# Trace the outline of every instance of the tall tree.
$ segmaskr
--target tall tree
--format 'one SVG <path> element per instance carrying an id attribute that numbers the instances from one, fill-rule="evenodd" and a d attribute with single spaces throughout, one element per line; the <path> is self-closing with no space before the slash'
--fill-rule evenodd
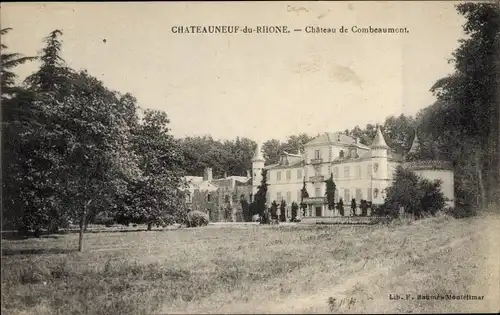
<path id="1" fill-rule="evenodd" d="M 61 57 L 62 49 L 62 42 L 60 38 L 63 34 L 62 30 L 56 29 L 49 34 L 44 40 L 45 45 L 40 54 L 39 59 L 41 63 L 40 68 L 34 73 L 25 79 L 25 83 L 32 89 L 38 92 L 51 93 L 56 95 L 56 99 L 61 98 L 71 93 L 71 83 L 68 79 L 74 72 L 67 66 L 65 60 Z"/>
<path id="2" fill-rule="evenodd" d="M 498 55 L 498 49 L 500 41 L 500 13 L 497 5 L 490 3 L 464 3 L 456 6 L 459 13 L 467 19 L 463 27 L 467 38 L 459 41 L 460 45 L 453 54 L 452 60 L 456 66 L 453 74 L 437 81 L 431 90 L 437 97 L 437 101 L 427 113 L 434 113 L 426 116 L 426 132 L 433 134 L 442 148 L 451 147 L 461 147 L 460 140 L 477 144 L 467 150 L 474 152 L 474 156 L 469 158 L 475 165 L 475 178 L 478 184 L 481 207 L 491 203 L 498 202 L 498 184 L 500 176 L 498 152 L 499 146 L 498 128 L 499 112 L 497 95 L 500 85 L 500 63 Z M 460 168 L 456 168 L 457 173 L 464 172 Z M 457 134 L 459 141 L 454 141 Z"/>
<path id="3" fill-rule="evenodd" d="M 299 206 L 296 202 L 292 202 L 291 209 L 291 222 L 295 222 L 297 221 L 297 217 L 299 208 Z"/>
<path id="4" fill-rule="evenodd" d="M 259 186 L 254 198 L 255 210 L 262 218 L 266 209 L 266 204 L 267 192 L 269 184 L 267 182 L 267 169 L 262 169 L 262 176 L 261 183 Z"/>
<path id="5" fill-rule="evenodd" d="M 1 49 L 1 56 L 0 60 L 1 64 L 1 72 L 0 81 L 1 85 L 2 101 L 5 98 L 11 98 L 15 92 L 19 90 L 19 88 L 16 83 L 17 76 L 12 70 L 16 67 L 30 61 L 36 60 L 36 57 L 26 57 L 19 53 L 8 53 L 4 51 L 8 49 L 3 40 L 0 45 Z M 5 28 L 0 30 L 0 36 L 5 37 L 12 28 Z"/>
<path id="6" fill-rule="evenodd" d="M 138 163 L 141 175 L 133 178 L 134 182 L 129 184 L 129 191 L 125 191 L 132 196 L 127 204 L 123 204 L 118 214 L 121 219 L 131 223 L 147 223 L 149 231 L 154 223 L 162 217 L 166 215 L 177 215 L 176 210 L 182 208 L 182 184 L 181 179 L 184 174 L 182 167 L 183 163 L 182 155 L 179 147 L 173 136 L 169 134 L 169 120 L 165 112 L 150 110 L 145 110 L 142 122 L 133 131 L 133 149 L 138 159 Z"/>
<path id="7" fill-rule="evenodd" d="M 9 162 L 8 170 L 4 170 L 10 186 L 7 190 L 7 202 L 10 202 L 9 208 L 17 213 L 21 230 L 33 229 L 37 230 L 50 226 L 55 231 L 63 219 L 62 208 L 54 197 L 56 184 L 54 183 L 55 177 L 50 171 L 53 164 L 57 163 L 55 155 L 46 154 L 53 149 L 60 149 L 60 144 L 47 129 L 52 127 L 55 123 L 45 110 L 45 105 L 55 102 L 59 91 L 55 86 L 50 87 L 51 97 L 47 97 L 36 84 L 29 85 L 29 90 L 16 88 L 16 97 L 7 102 L 2 102 L 4 130 L 4 158 L 8 157 Z M 54 42 L 46 39 L 44 49 L 39 57 L 43 67 L 47 68 L 48 54 L 57 59 L 62 60 L 59 56 L 60 49 L 52 50 Z M 9 88 L 14 78 L 12 73 L 2 67 L 3 74 L 2 82 Z M 24 58 L 16 59 L 16 54 L 7 57 L 7 69 L 24 61 L 33 60 Z M 71 71 L 65 71 L 65 75 L 60 77 L 60 81 L 64 80 L 66 87 L 73 84 Z M 34 78 L 39 76 L 41 69 L 29 77 Z M 44 76 L 46 81 L 51 80 L 48 75 Z M 58 65 L 52 64 L 56 68 Z"/>
<path id="8" fill-rule="evenodd" d="M 282 222 L 286 222 L 286 204 L 285 200 L 282 200 L 280 206 L 280 221 Z"/>
<path id="9" fill-rule="evenodd" d="M 303 186 L 301 190 L 301 197 L 300 206 L 303 212 L 302 215 L 304 216 L 306 215 L 307 205 L 308 204 L 304 203 L 304 198 L 308 198 L 309 196 L 308 192 L 307 191 L 305 179 L 305 177 L 303 181 Z"/>
<path id="10" fill-rule="evenodd" d="M 329 179 L 325 181 L 326 185 L 326 196 L 329 210 L 333 210 L 335 207 L 335 191 L 336 187 L 335 183 L 333 179 L 333 173 L 331 173 L 331 175 Z"/>
<path id="11" fill-rule="evenodd" d="M 49 170 L 55 180 L 55 194 L 66 205 L 65 209 L 73 219 L 79 221 L 80 230 L 79 245 L 79 250 L 83 251 L 83 232 L 89 215 L 113 207 L 117 197 L 127 189 L 127 182 L 140 175 L 132 148 L 131 133 L 130 127 L 127 123 L 129 111 L 123 108 L 116 93 L 108 90 L 101 82 L 84 72 L 77 74 L 75 85 L 70 94 L 64 96 L 59 100 L 46 103 L 39 101 L 53 124 L 45 129 L 57 146 L 44 152 L 52 162 Z"/>

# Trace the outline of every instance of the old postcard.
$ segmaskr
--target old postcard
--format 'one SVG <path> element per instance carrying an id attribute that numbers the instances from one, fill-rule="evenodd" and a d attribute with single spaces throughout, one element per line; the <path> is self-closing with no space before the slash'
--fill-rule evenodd
<path id="1" fill-rule="evenodd" d="M 316 313 L 498 313 L 500 309 L 499 116 L 500 96 L 500 10 L 499 1 L 357 1 L 223 2 L 183 2 L 1 3 L 2 231 L 1 311 L 5 314 L 81 314 Z"/>

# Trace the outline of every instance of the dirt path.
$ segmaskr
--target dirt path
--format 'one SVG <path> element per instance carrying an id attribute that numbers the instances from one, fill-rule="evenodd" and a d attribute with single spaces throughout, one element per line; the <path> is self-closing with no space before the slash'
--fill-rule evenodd
<path id="1" fill-rule="evenodd" d="M 359 261 L 337 276 L 328 273 L 328 280 L 321 281 L 321 274 L 315 276 L 302 273 L 296 277 L 301 281 L 295 283 L 286 279 L 275 279 L 271 281 L 283 281 L 284 288 L 293 286 L 293 291 L 287 295 L 274 294 L 267 289 L 267 283 L 257 289 L 250 288 L 248 301 L 242 301 L 240 296 L 223 294 L 211 297 L 211 303 L 192 304 L 182 309 L 182 313 L 367 313 L 394 313 L 495 312 L 499 310 L 499 252 L 498 239 L 500 228 L 500 217 L 486 218 L 436 225 L 434 230 L 416 225 L 408 229 L 402 227 L 392 232 L 392 236 L 387 237 L 387 242 L 401 241 L 400 237 L 413 239 L 409 244 L 403 245 L 396 255 L 385 255 L 381 252 L 377 257 Z M 417 294 L 423 295 L 442 294 L 456 294 L 484 295 L 485 299 L 481 301 L 440 301 L 418 300 Z M 389 300 L 389 294 L 411 294 L 413 298 L 403 301 Z M 304 283 L 309 276 L 310 283 L 323 283 L 315 287 Z M 335 306 L 330 309 L 329 298 L 336 298 Z M 349 299 L 355 299 L 354 303 L 349 304 Z M 272 287 L 281 288 L 273 282 Z M 330 279 L 332 286 L 326 285 Z"/>
<path id="2" fill-rule="evenodd" d="M 376 313 L 420 311 L 424 308 L 436 312 L 461 312 L 465 311 L 476 312 L 496 312 L 500 310 L 499 277 L 499 254 L 498 237 L 500 229 L 500 221 L 497 216 L 486 224 L 476 224 L 470 229 L 478 232 L 477 237 L 473 240 L 470 235 L 459 238 L 446 245 L 438 247 L 428 252 L 426 257 L 418 257 L 425 261 L 440 260 L 444 253 L 454 253 L 454 259 L 462 261 L 467 265 L 463 268 L 469 269 L 475 267 L 474 282 L 467 286 L 469 292 L 458 292 L 474 295 L 487 295 L 483 301 L 446 301 L 439 303 L 435 301 L 409 301 L 404 305 L 389 299 L 389 294 L 399 293 L 403 294 L 408 292 L 404 285 L 406 278 L 411 278 L 413 258 L 408 259 L 399 264 L 390 266 L 379 263 L 367 263 L 364 269 L 354 275 L 342 279 L 342 284 L 326 288 L 319 288 L 313 293 L 291 296 L 278 301 L 268 301 L 257 305 L 253 304 L 230 305 L 226 311 L 240 313 L 264 313 L 326 313 L 330 312 L 339 313 Z M 445 259 L 435 269 L 427 272 L 442 272 L 438 269 L 446 269 L 448 264 L 452 264 Z M 364 288 L 372 288 L 373 292 L 357 292 L 358 285 Z M 336 299 L 335 307 L 331 309 L 327 300 L 332 297 Z M 398 286 L 394 278 L 400 278 L 400 291 L 394 291 Z M 357 301 L 349 306 L 349 298 L 353 298 Z M 447 284 L 443 284 L 443 288 L 452 290 L 457 288 L 446 288 Z M 425 274 L 424 277 L 432 278 L 432 274 Z"/>
<path id="3" fill-rule="evenodd" d="M 327 313 L 331 310 L 327 302 L 330 297 L 336 298 L 336 306 L 332 312 L 355 313 L 362 311 L 362 309 L 370 308 L 369 305 L 348 305 L 349 298 L 353 296 L 349 293 L 359 284 L 363 284 L 364 287 L 375 287 L 377 282 L 391 276 L 391 273 L 405 266 L 409 262 L 406 261 L 397 265 L 390 266 L 378 264 L 366 264 L 367 267 L 353 276 L 343 279 L 343 283 L 329 288 L 318 288 L 318 290 L 309 294 L 297 296 L 291 296 L 279 301 L 271 301 L 257 305 L 250 305 L 230 306 L 231 312 L 242 313 L 248 313 L 250 308 L 252 313 Z M 448 245 L 439 247 L 428 253 L 430 257 L 451 249 L 459 247 L 467 241 L 467 236 L 454 241 Z M 382 291 L 374 294 L 380 296 Z M 389 293 L 388 291 L 384 296 L 388 297 Z"/>

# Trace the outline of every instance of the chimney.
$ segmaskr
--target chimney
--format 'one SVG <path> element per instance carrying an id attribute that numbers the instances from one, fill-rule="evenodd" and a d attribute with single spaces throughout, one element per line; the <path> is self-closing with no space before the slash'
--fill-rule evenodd
<path id="1" fill-rule="evenodd" d="M 212 168 L 206 168 L 204 172 L 204 175 L 203 180 L 206 181 L 211 182 L 213 178 L 212 175 Z"/>
<path id="2" fill-rule="evenodd" d="M 360 141 L 359 137 L 355 137 L 355 144 L 359 144 L 359 139 Z"/>
<path id="3" fill-rule="evenodd" d="M 251 173 L 250 170 L 247 170 L 247 176 L 245 177 L 250 178 L 251 177 Z"/>
<path id="4" fill-rule="evenodd" d="M 227 172 L 224 172 L 224 178 L 225 178 L 229 177 L 227 176 Z"/>

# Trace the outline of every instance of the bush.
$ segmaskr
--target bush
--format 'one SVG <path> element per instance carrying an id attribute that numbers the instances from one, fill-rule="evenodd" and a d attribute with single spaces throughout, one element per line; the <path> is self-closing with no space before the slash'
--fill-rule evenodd
<path id="1" fill-rule="evenodd" d="M 104 211 L 102 212 L 97 214 L 93 219 L 91 223 L 99 225 L 112 226 L 115 222 L 114 216 L 110 212 Z"/>
<path id="2" fill-rule="evenodd" d="M 186 223 L 187 227 L 197 227 L 204 226 L 208 225 L 209 221 L 209 217 L 208 214 L 198 211 L 192 211 L 187 214 L 187 221 Z"/>
<path id="3" fill-rule="evenodd" d="M 175 216 L 168 214 L 166 216 L 165 214 L 162 218 L 165 227 L 166 226 L 172 225 L 176 223 L 176 219 Z M 207 217 L 208 219 L 208 215 L 207 213 Z"/>

